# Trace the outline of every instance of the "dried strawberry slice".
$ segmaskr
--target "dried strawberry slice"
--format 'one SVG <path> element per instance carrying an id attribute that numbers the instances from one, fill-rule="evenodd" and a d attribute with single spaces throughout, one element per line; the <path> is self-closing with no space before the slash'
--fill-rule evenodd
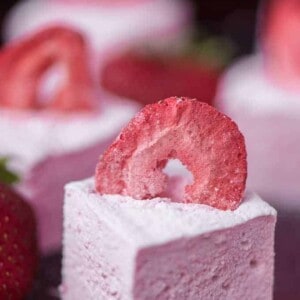
<path id="1" fill-rule="evenodd" d="M 86 110 L 93 109 L 96 103 L 94 95 L 94 87 L 88 67 L 87 60 L 87 51 L 84 40 L 80 34 L 70 29 L 63 27 L 51 27 L 32 36 L 18 43 L 7 46 L 2 52 L 0 56 L 0 105 L 16 108 L 40 109 L 46 107 L 63 111 Z M 58 89 L 52 99 L 46 103 L 39 99 L 38 93 L 43 76 L 49 69 L 56 65 L 61 66 L 64 72 L 64 77 Z"/>
<path id="2" fill-rule="evenodd" d="M 299 35 L 300 25 L 300 2 L 297 0 L 272 0 L 266 5 L 265 10 L 266 15 L 262 22 L 261 38 L 262 48 L 265 54 L 264 58 L 266 62 L 267 69 L 270 76 L 278 80 L 285 85 L 299 89 L 300 67 L 299 59 L 300 43 Z"/>
<path id="3" fill-rule="evenodd" d="M 148 105 L 132 120 L 101 158 L 96 169 L 96 190 L 103 194 L 117 194 L 128 195 L 138 199 L 149 199 L 160 195 L 165 191 L 167 179 L 163 169 L 169 159 L 179 159 L 193 175 L 194 183 L 185 187 L 185 202 L 202 203 L 224 210 L 237 208 L 243 196 L 247 174 L 246 152 L 244 139 L 237 126 L 233 121 L 210 106 L 194 99 L 172 97 L 154 104 Z"/>

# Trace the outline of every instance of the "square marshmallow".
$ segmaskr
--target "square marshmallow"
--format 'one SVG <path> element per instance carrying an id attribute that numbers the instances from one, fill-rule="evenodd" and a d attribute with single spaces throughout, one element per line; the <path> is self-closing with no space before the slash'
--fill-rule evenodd
<path id="1" fill-rule="evenodd" d="M 97 112 L 90 114 L 55 114 L 45 110 L 36 112 L 24 111 L 13 111 L 0 109 L 0 129 L 1 135 L 0 156 L 9 157 L 9 167 L 19 175 L 21 180 L 17 187 L 19 191 L 31 204 L 36 214 L 38 223 L 38 236 L 42 252 L 47 254 L 61 247 L 62 227 L 63 186 L 69 181 L 82 179 L 93 174 L 99 156 L 116 136 L 121 128 L 131 118 L 138 108 L 136 104 L 126 101 L 120 102 L 114 101 L 102 108 L 101 112 Z"/>
<path id="2" fill-rule="evenodd" d="M 135 200 L 129 197 L 117 195 L 100 195 L 95 192 L 93 180 L 89 179 L 81 182 L 71 183 L 66 186 L 64 210 L 63 269 L 62 299 L 67 300 L 116 299 L 125 300 L 136 299 L 141 300 L 156 299 L 259 299 L 263 300 L 272 299 L 274 254 L 274 230 L 276 219 L 276 211 L 253 193 L 247 193 L 244 200 L 236 211 L 224 211 L 200 204 L 192 204 L 176 203 L 166 198 L 157 198 L 150 200 Z"/>

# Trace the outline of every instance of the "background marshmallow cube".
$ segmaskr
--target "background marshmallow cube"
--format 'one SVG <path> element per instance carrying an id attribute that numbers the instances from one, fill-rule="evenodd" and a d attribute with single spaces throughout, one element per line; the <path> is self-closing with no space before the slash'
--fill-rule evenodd
<path id="1" fill-rule="evenodd" d="M 49 254 L 61 248 L 62 228 L 63 187 L 69 181 L 82 179 L 93 174 L 98 157 L 117 135 L 122 126 L 127 123 L 139 107 L 135 102 L 125 101 L 113 101 L 108 105 L 102 105 L 102 111 L 89 114 L 79 114 L 61 115 L 45 111 L 16 111 L 0 109 L 0 128 L 1 136 L 0 157 L 9 157 L 9 168 L 19 175 L 21 181 L 16 185 L 17 189 L 33 207 L 37 218 L 39 246 L 43 254 Z"/>

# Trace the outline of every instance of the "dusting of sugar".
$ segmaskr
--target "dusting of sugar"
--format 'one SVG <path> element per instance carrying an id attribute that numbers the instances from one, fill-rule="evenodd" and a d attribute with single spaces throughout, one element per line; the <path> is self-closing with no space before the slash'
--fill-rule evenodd
<path id="1" fill-rule="evenodd" d="M 160 244 L 168 241 L 185 237 L 190 237 L 238 225 L 260 216 L 276 216 L 276 212 L 272 207 L 262 200 L 254 193 L 248 192 L 240 206 L 234 211 L 225 211 L 213 208 L 209 206 L 198 204 L 186 204 L 173 202 L 167 198 L 157 198 L 149 200 L 135 200 L 130 197 L 118 195 L 102 195 L 95 193 L 89 191 L 94 188 L 94 179 L 89 179 L 81 182 L 70 183 L 66 187 L 66 191 L 73 194 L 73 197 L 78 197 L 89 206 L 91 211 L 99 215 L 107 224 L 111 224 L 115 230 L 119 232 L 121 236 L 125 236 L 138 247 Z"/>

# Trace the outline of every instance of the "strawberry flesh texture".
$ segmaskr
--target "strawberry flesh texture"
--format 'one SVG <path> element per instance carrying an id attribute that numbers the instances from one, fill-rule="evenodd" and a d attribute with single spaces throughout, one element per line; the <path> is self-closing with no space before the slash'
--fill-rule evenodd
<path id="1" fill-rule="evenodd" d="M 25 295 L 30 289 L 37 267 L 38 256 L 36 234 L 36 225 L 34 215 L 32 210 L 26 202 L 17 194 L 8 187 L 0 183 L 0 299 L 9 299 L 14 300 L 23 299 Z"/>
<path id="2" fill-rule="evenodd" d="M 179 159 L 193 175 L 194 179 L 193 184 L 186 186 L 185 191 L 184 202 L 201 203 L 225 210 L 233 210 L 237 208 L 243 196 L 247 174 L 246 152 L 244 138 L 233 121 L 210 106 L 194 99 L 172 97 L 160 102 L 146 106 L 123 130 L 117 139 L 103 155 L 98 164 L 96 171 L 96 190 L 102 194 L 116 194 L 129 195 L 136 199 L 147 199 L 162 195 L 166 189 L 167 179 L 163 169 L 169 159 Z"/>
<path id="3" fill-rule="evenodd" d="M 51 27 L 40 32 L 20 42 L 7 46 L 0 55 L 0 105 L 21 109 L 40 109 L 46 106 L 51 109 L 65 111 L 90 110 L 94 108 L 96 103 L 94 96 L 94 88 L 87 64 L 87 51 L 84 40 L 80 34 L 70 29 L 63 27 Z M 64 79 L 64 83 L 48 104 L 42 106 L 42 101 L 39 101 L 37 94 L 42 77 L 47 70 L 56 64 L 62 65 L 67 74 Z"/>
<path id="4" fill-rule="evenodd" d="M 197 98 L 204 102 L 211 104 L 215 96 L 220 70 L 207 67 L 203 64 L 194 61 L 190 59 L 180 58 L 159 58 L 140 54 L 126 53 L 125 54 L 115 57 L 108 62 L 104 68 L 101 75 L 101 85 L 106 89 L 118 95 L 133 99 L 144 104 L 149 104 L 173 95 L 184 95 L 193 98 Z"/>

